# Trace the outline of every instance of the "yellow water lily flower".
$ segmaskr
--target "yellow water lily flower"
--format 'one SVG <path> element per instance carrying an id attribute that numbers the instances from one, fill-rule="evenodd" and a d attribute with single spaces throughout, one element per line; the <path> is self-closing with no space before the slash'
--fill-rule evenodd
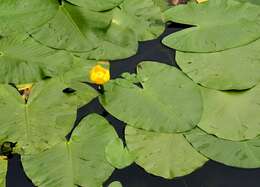
<path id="1" fill-rule="evenodd" d="M 103 85 L 104 84 L 110 80 L 110 71 L 102 66 L 101 65 L 98 65 L 94 66 L 91 70 L 90 74 L 90 78 L 91 82 L 99 85 Z"/>
<path id="2" fill-rule="evenodd" d="M 9 158 L 6 156 L 0 156 L 0 160 L 7 160 Z"/>
<path id="3" fill-rule="evenodd" d="M 198 4 L 199 3 L 207 2 L 209 0 L 196 0 Z"/>

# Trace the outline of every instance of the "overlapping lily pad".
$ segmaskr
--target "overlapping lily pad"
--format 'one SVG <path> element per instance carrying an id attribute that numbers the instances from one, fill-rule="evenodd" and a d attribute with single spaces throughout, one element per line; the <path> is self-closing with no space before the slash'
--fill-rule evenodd
<path id="1" fill-rule="evenodd" d="M 127 148 L 125 148 L 123 143 L 121 139 L 119 138 L 116 139 L 111 141 L 110 141 L 105 150 L 106 154 L 106 158 L 109 163 L 116 168 L 121 169 L 122 169 L 130 165 L 134 162 L 134 156 L 129 152 Z"/>
<path id="2" fill-rule="evenodd" d="M 122 185 L 119 181 L 115 181 L 111 183 L 108 187 L 122 187 Z"/>
<path id="3" fill-rule="evenodd" d="M 202 92 L 204 107 L 202 118 L 198 126 L 204 130 L 208 133 L 213 134 L 221 138 L 232 140 L 243 140 L 255 138 L 255 137 L 260 135 L 260 114 L 260 85 L 257 86 L 249 90 L 237 92 L 233 91 L 219 91 L 205 88 L 201 88 Z"/>
<path id="4" fill-rule="evenodd" d="M 16 151 L 21 154 L 28 153 L 34 153 L 42 151 L 65 139 L 65 136 L 69 133 L 73 126 L 76 116 L 76 110 L 82 102 L 87 103 L 98 95 L 93 89 L 86 85 L 79 83 L 66 83 L 59 79 L 52 79 L 50 80 L 43 81 L 34 85 L 30 94 L 29 99 L 26 104 L 17 89 L 9 85 L 0 85 L 0 108 L 1 112 L 0 119 L 0 136 L 1 144 L 6 141 L 17 142 Z M 64 93 L 63 90 L 70 87 L 76 91 L 73 93 Z M 13 118 L 9 118 L 11 114 Z"/>
<path id="5" fill-rule="evenodd" d="M 218 138 L 214 136 L 208 134 L 197 128 L 197 129 L 193 130 L 189 132 L 185 135 L 187 139 L 194 147 L 196 149 L 201 153 L 209 158 L 213 160 L 224 164 L 230 166 L 242 168 L 260 168 L 260 139 L 256 138 L 251 140 L 243 141 L 231 141 Z"/>
<path id="6" fill-rule="evenodd" d="M 219 52 L 211 53 L 193 53 L 177 52 L 176 60 L 181 69 L 190 77 L 196 82 L 202 85 L 207 87 L 212 88 L 219 90 L 241 90 L 250 88 L 256 85 L 260 80 L 260 40 L 256 41 L 244 46 L 232 49 Z"/>
<path id="7" fill-rule="evenodd" d="M 117 138 L 117 134 L 111 125 L 103 118 L 95 114 L 93 114 L 82 120 L 80 124 L 74 131 L 71 138 L 68 142 L 63 141 L 50 149 L 44 152 L 34 155 L 26 155 L 22 157 L 23 166 L 27 175 L 33 182 L 37 186 L 41 187 L 45 186 L 52 187 L 60 186 L 64 187 L 81 186 L 101 187 L 103 182 L 111 175 L 114 169 L 106 160 L 105 155 L 105 148 L 110 141 Z"/>
<path id="8" fill-rule="evenodd" d="M 136 155 L 137 158 L 135 162 L 142 167 L 149 173 L 169 179 L 186 175 L 203 166 L 207 159 L 196 151 L 187 141 L 182 134 L 173 134 L 175 133 L 168 134 L 151 132 L 142 130 L 127 126 L 125 131 L 127 145 L 131 152 Z"/>
<path id="9" fill-rule="evenodd" d="M 0 2 L 0 35 L 4 36 L 9 35 L 14 32 L 28 32 L 42 25 L 52 18 L 53 17 L 54 17 L 57 12 L 59 4 L 57 0 L 32 0 L 34 1 L 28 0 L 14 0 L 10 1 L 2 0 Z"/>
<path id="10" fill-rule="evenodd" d="M 137 81 L 139 81 L 140 86 L 131 80 L 123 79 L 120 78 L 109 82 L 105 87 L 105 94 L 100 97 L 100 101 L 107 111 L 119 119 L 134 127 L 160 132 L 182 132 L 191 129 L 196 126 L 200 119 L 202 110 L 202 105 L 201 94 L 198 86 L 188 78 L 180 71 L 174 67 L 154 62 L 143 62 L 138 66 Z"/>
<path id="11" fill-rule="evenodd" d="M 181 5 L 170 9 L 165 12 L 165 17 L 166 21 L 171 21 L 195 26 L 173 34 L 166 37 L 163 41 L 164 44 L 170 47 L 181 51 L 196 52 L 211 52 L 220 51 L 248 44 L 260 38 L 259 29 L 260 31 L 259 6 L 248 3 L 242 3 L 232 0 L 211 0 L 204 3 L 198 4 L 195 2 L 191 2 L 187 5 Z"/>
<path id="12" fill-rule="evenodd" d="M 6 185 L 5 186 L 6 182 L 6 177 L 8 162 L 7 160 L 0 160 L 0 187 L 5 187 Z"/>
<path id="13" fill-rule="evenodd" d="M 123 1 L 123 0 L 94 0 L 96 1 L 90 0 L 67 0 L 70 2 L 76 5 L 89 8 L 90 9 L 96 11 L 103 11 L 108 10 L 120 5 Z"/>

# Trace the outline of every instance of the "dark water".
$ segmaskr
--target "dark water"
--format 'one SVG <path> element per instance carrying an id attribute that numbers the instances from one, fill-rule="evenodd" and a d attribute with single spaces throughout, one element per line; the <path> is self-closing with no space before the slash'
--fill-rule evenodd
<path id="1" fill-rule="evenodd" d="M 112 182 L 116 180 L 120 181 L 124 187 L 260 187 L 260 169 L 252 169 L 250 170 L 234 168 L 225 166 L 209 160 L 207 164 L 193 173 L 187 176 L 172 180 L 168 180 L 148 174 L 141 168 L 135 164 L 122 170 L 116 170 L 111 177 L 105 184 L 104 187 L 106 187 Z M 175 53 L 174 51 L 162 45 L 160 40 L 165 36 L 186 27 L 184 25 L 173 24 L 168 26 L 167 30 L 165 32 L 159 39 L 140 43 L 138 53 L 134 56 L 127 59 L 113 62 L 111 66 L 111 70 L 112 78 L 117 78 L 122 72 L 135 72 L 136 65 L 140 62 L 149 60 L 164 63 L 175 66 L 177 65 L 174 59 Z M 21 163 L 18 155 L 15 155 L 13 159 L 10 160 L 7 178 L 7 187 L 33 187 L 33 184 L 26 177 L 23 171 Z M 124 139 L 124 135 L 123 133 L 125 124 L 107 113 L 96 99 L 87 105 L 81 108 L 78 112 L 78 117 L 76 124 L 85 116 L 91 113 L 97 113 L 105 117 L 115 128 L 122 139 Z"/>

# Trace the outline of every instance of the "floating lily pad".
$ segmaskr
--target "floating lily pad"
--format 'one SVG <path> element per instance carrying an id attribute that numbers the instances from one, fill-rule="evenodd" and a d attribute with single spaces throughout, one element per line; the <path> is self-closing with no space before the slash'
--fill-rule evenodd
<path id="1" fill-rule="evenodd" d="M 124 147 L 122 140 L 119 138 L 116 139 L 111 141 L 110 142 L 105 149 L 106 153 L 106 158 L 109 163 L 116 168 L 121 169 L 122 169 L 132 164 L 133 163 L 135 158 L 134 157 L 128 150 L 128 149 Z"/>
<path id="2" fill-rule="evenodd" d="M 24 100 L 18 91 L 13 87 L 9 85 L 0 85 L 0 110 L 2 111 L 0 117 L 0 140 L 1 140 L 0 144 L 6 141 L 17 142 L 16 151 L 21 154 L 28 153 L 36 153 L 47 149 L 61 141 L 63 141 L 72 128 L 76 117 L 76 113 L 77 109 L 82 102 L 87 103 L 97 96 L 96 91 L 89 86 L 78 83 L 68 83 L 64 82 L 59 79 L 51 79 L 34 84 L 28 100 L 26 104 Z M 63 90 L 69 87 L 75 91 L 72 93 L 64 93 Z M 9 118 L 11 114 L 13 118 Z"/>
<path id="3" fill-rule="evenodd" d="M 126 139 L 127 145 L 131 152 L 136 155 L 137 158 L 135 162 L 142 167 L 149 173 L 169 179 L 186 175 L 203 166 L 207 159 L 196 151 L 187 141 L 182 134 L 176 134 L 172 133 L 168 134 L 151 132 L 146 131 L 127 126 L 126 131 Z"/>
<path id="4" fill-rule="evenodd" d="M 232 49 L 219 52 L 211 53 L 193 53 L 177 52 L 176 60 L 181 69 L 190 77 L 196 82 L 206 87 L 213 88 L 219 90 L 241 90 L 250 88 L 256 85 L 260 80 L 260 40 L 256 41 L 244 46 Z"/>
<path id="5" fill-rule="evenodd" d="M 10 1 L 2 0 L 0 2 L 0 35 L 4 35 L 4 36 L 8 35 L 13 32 L 28 32 L 42 25 L 52 18 L 53 17 L 54 17 L 57 12 L 59 4 L 57 0 L 43 0 L 45 1 L 39 0 L 14 0 Z"/>
<path id="6" fill-rule="evenodd" d="M 156 6 L 157 4 L 158 8 L 159 6 L 162 12 L 170 8 L 171 8 L 170 4 L 168 0 L 153 0 Z"/>
<path id="7" fill-rule="evenodd" d="M 138 67 L 137 77 L 139 77 L 140 85 L 135 83 L 130 80 L 120 78 L 112 81 L 105 85 L 105 94 L 100 97 L 100 101 L 107 111 L 119 119 L 134 127 L 159 132 L 180 132 L 189 130 L 196 126 L 200 119 L 202 111 L 202 105 L 201 94 L 198 86 L 188 78 L 180 71 L 174 67 L 154 62 L 142 62 Z"/>
<path id="8" fill-rule="evenodd" d="M 5 187 L 6 185 L 6 177 L 7 171 L 8 161 L 6 160 L 0 160 L 0 187 Z"/>
<path id="9" fill-rule="evenodd" d="M 108 10 L 120 5 L 123 1 L 123 0 L 94 0 L 96 1 L 90 0 L 67 0 L 70 2 L 76 5 L 88 8 L 89 9 L 96 11 L 103 11 Z"/>
<path id="10" fill-rule="evenodd" d="M 165 16 L 166 21 L 171 21 L 195 26 L 173 34 L 164 38 L 163 43 L 170 47 L 180 51 L 197 52 L 213 52 L 233 48 L 247 44 L 260 38 L 260 33 L 257 31 L 260 30 L 259 6 L 248 3 L 241 3 L 231 0 L 211 0 L 207 2 L 199 4 L 195 2 L 191 2 L 186 5 L 177 6 L 166 11 Z"/>
<path id="11" fill-rule="evenodd" d="M 106 160 L 105 155 L 105 149 L 109 141 L 116 138 L 117 134 L 111 125 L 103 118 L 95 114 L 92 114 L 84 119 L 74 131 L 70 141 L 60 143 L 45 152 L 33 155 L 24 155 L 22 158 L 22 164 L 27 175 L 33 182 L 37 186 L 41 187 L 45 186 L 52 187 L 62 186 L 63 187 L 82 186 L 101 187 L 103 182 L 111 175 L 114 169 Z"/>
<path id="12" fill-rule="evenodd" d="M 133 29 L 137 35 L 139 41 L 151 40 L 156 38 L 162 34 L 165 28 L 165 26 L 164 22 L 162 18 L 162 14 L 159 7 L 154 4 L 153 0 L 124 0 L 124 1 L 120 6 L 121 10 L 125 14 L 117 20 L 114 19 L 114 21 L 118 21 L 120 24 Z"/>
<path id="13" fill-rule="evenodd" d="M 258 138 L 250 140 L 244 141 L 233 141 L 221 139 L 214 136 L 208 134 L 197 128 L 197 129 L 193 130 L 189 132 L 185 135 L 187 139 L 194 147 L 196 149 L 201 153 L 209 158 L 213 160 L 229 166 L 237 167 L 242 168 L 260 168 L 260 139 Z"/>
<path id="14" fill-rule="evenodd" d="M 245 3 L 250 3 L 258 5 L 260 5 L 260 1 L 258 0 L 235 0 L 237 1 Z"/>
<path id="15" fill-rule="evenodd" d="M 237 92 L 233 91 L 219 91 L 205 88 L 201 88 L 202 92 L 204 107 L 202 118 L 198 126 L 204 130 L 208 133 L 213 134 L 221 138 L 231 140 L 237 140 L 235 141 L 250 139 L 254 138 L 260 134 L 260 114 L 260 85 L 257 86 L 249 90 Z"/>

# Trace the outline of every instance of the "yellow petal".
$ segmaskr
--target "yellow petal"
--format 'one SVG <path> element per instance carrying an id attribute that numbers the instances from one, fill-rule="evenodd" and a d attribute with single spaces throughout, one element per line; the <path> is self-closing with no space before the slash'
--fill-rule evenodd
<path id="1" fill-rule="evenodd" d="M 28 89 L 31 90 L 31 89 L 33 85 L 34 84 L 29 83 L 31 84 L 25 84 L 17 85 L 18 90 L 21 91 Z"/>
<path id="2" fill-rule="evenodd" d="M 198 4 L 199 3 L 207 2 L 209 0 L 196 0 Z"/>
<path id="3" fill-rule="evenodd" d="M 101 65 L 97 65 L 93 67 L 90 72 L 90 78 L 91 82 L 99 85 L 103 85 L 104 84 L 110 80 L 110 71 L 102 66 Z"/>
<path id="4" fill-rule="evenodd" d="M 0 156 L 0 160 L 7 160 L 9 158 L 6 156 Z"/>

